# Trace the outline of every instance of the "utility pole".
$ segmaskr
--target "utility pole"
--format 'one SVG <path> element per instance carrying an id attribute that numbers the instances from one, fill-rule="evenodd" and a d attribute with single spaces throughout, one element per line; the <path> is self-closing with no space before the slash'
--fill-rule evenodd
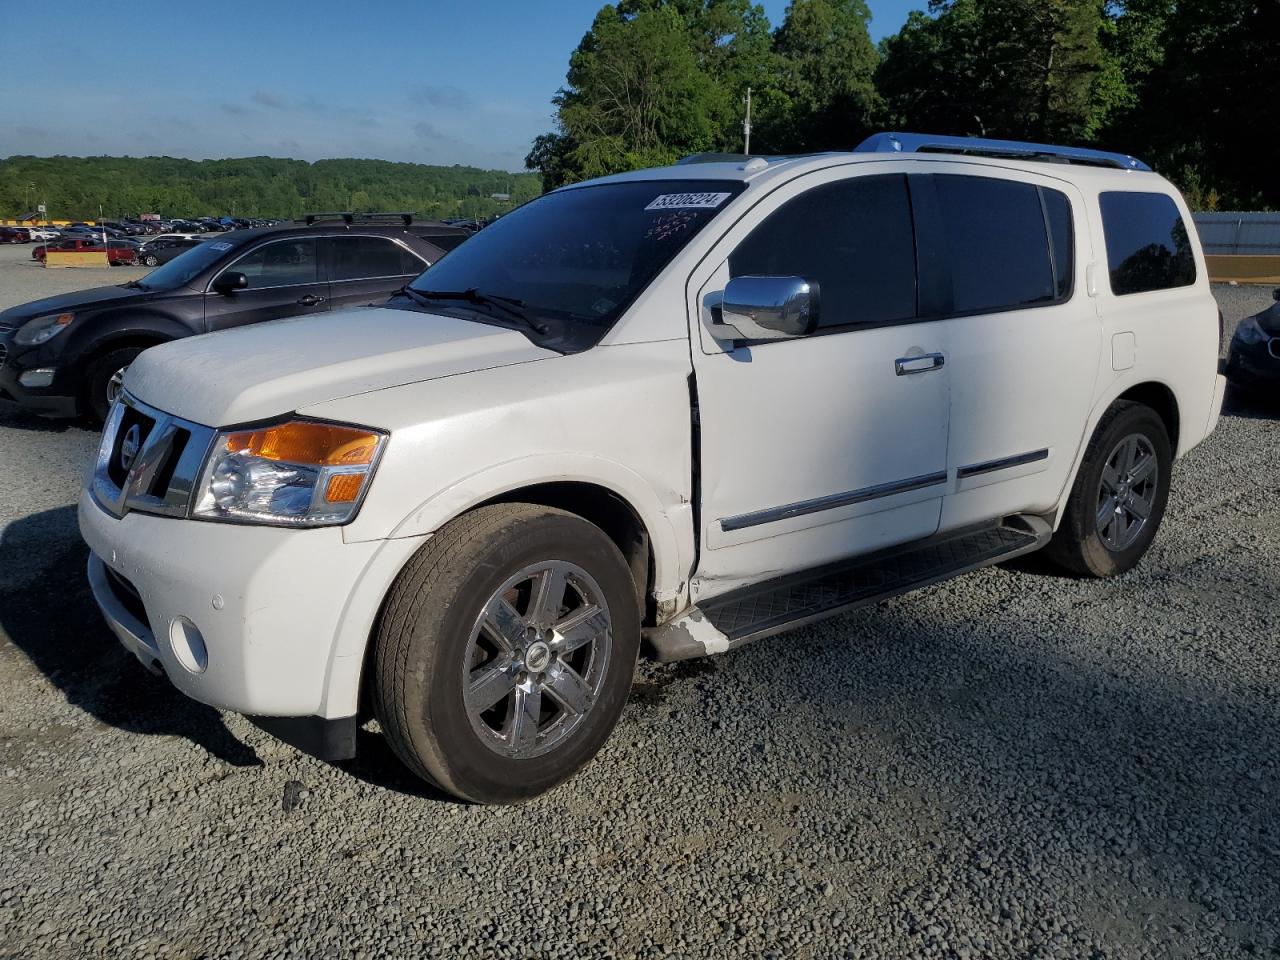
<path id="1" fill-rule="evenodd" d="M 743 125 L 744 137 L 744 154 L 750 155 L 751 115 L 751 88 L 748 86 L 745 97 L 746 109 Z"/>

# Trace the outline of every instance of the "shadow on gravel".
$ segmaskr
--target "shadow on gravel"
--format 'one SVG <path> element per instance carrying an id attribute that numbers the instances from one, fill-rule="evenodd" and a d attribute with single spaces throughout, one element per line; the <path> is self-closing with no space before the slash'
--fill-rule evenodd
<path id="1" fill-rule="evenodd" d="M 914 817 L 936 860 L 918 891 L 968 875 L 1005 879 L 1015 900 L 1036 886 L 1048 912 L 1062 910 L 1134 948 L 1117 956 L 1147 955 L 1149 944 L 1176 941 L 1185 927 L 1213 929 L 1247 953 L 1280 957 L 1280 683 L 1270 669 L 1260 674 L 1217 666 L 1229 658 L 1211 629 L 1197 630 L 1156 606 L 1147 617 L 1132 615 L 1134 584 L 1127 578 L 1096 586 L 1097 630 L 992 608 L 966 616 L 936 608 L 926 614 L 908 598 L 832 621 L 835 628 L 814 628 L 767 640 L 725 658 L 720 667 L 768 690 L 772 708 L 723 741 L 731 770 L 769 738 L 761 728 L 834 730 L 818 753 L 831 768 L 861 769 L 877 789 L 842 799 L 851 826 Z M 1274 598 L 1261 596 L 1242 601 L 1240 624 L 1265 623 Z M 1084 885 L 1087 902 L 1069 892 Z M 1055 864 L 1055 873 L 1038 873 L 1045 863 Z M 903 901 L 905 914 L 924 910 Z M 800 709 L 804 724 L 787 717 Z"/>
<path id="2" fill-rule="evenodd" d="M 0 629 L 71 702 L 105 724 L 133 733 L 184 737 L 225 762 L 237 766 L 262 765 L 255 752 L 229 733 L 216 710 L 184 697 L 163 678 L 151 675 L 122 647 L 104 623 L 88 589 L 85 574 L 87 548 L 80 539 L 73 505 L 15 520 L 0 535 Z"/>
<path id="3" fill-rule="evenodd" d="M 1228 385 L 1222 411 L 1222 415 L 1261 420 L 1280 420 L 1280 393 L 1273 395 L 1265 395 L 1259 392 L 1246 391 L 1233 385 Z"/>
<path id="4" fill-rule="evenodd" d="M 370 730 L 360 729 L 357 733 L 357 754 L 354 759 L 334 764 L 342 771 L 369 785 L 397 793 L 446 804 L 466 807 L 472 805 L 438 789 L 413 775 L 396 756 L 383 736 Z"/>
<path id="5" fill-rule="evenodd" d="M 86 421 L 79 419 L 60 418 L 52 419 L 39 416 L 8 401 L 0 400 L 0 425 L 9 429 L 46 433 L 64 433 L 70 431 L 87 431 L 96 432 L 98 428 L 89 426 Z"/>

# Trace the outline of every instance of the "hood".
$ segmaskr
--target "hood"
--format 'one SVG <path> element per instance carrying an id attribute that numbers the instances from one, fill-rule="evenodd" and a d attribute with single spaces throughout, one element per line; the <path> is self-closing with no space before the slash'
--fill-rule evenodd
<path id="1" fill-rule="evenodd" d="M 448 316 L 386 308 L 368 308 L 260 323 L 212 334 L 182 339 L 148 349 L 128 368 L 124 388 L 143 402 L 185 419 L 210 426 L 234 425 L 278 416 L 306 406 L 394 386 L 559 356 L 556 352 L 535 346 L 519 331 Z"/>
<path id="2" fill-rule="evenodd" d="M 34 317 L 103 306 L 114 305 L 120 301 L 143 297 L 149 292 L 138 289 L 115 286 L 104 286 L 83 290 L 75 291 L 22 304 L 0 312 L 0 326 L 9 325 L 16 326 Z"/>

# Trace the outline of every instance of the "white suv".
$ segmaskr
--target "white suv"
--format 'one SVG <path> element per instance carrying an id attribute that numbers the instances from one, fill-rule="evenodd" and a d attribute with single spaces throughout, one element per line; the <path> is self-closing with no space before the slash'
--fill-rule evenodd
<path id="1" fill-rule="evenodd" d="M 593 757 L 621 715 L 641 643 L 662 660 L 704 655 L 1043 547 L 1067 572 L 1109 577 L 1135 566 L 1153 540 L 1166 504 L 1173 462 L 1213 431 L 1222 399 L 1219 317 L 1185 203 L 1169 183 L 1129 157 L 1052 146 L 881 134 L 853 152 L 771 159 L 708 157 L 574 185 L 538 198 L 478 233 L 383 306 L 247 327 L 151 348 L 131 366 L 78 509 L 94 595 L 125 646 L 194 699 L 246 714 L 281 738 L 330 760 L 353 755 L 357 723 L 371 713 L 405 764 L 453 794 L 483 803 L 519 801 L 561 782 Z"/>

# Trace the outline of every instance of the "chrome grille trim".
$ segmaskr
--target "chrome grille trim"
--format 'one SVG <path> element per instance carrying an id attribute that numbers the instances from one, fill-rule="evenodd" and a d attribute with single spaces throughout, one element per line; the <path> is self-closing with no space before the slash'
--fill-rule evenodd
<path id="1" fill-rule="evenodd" d="M 0 341 L 0 369 L 2 369 L 7 361 L 8 355 L 8 345 Z"/>
<path id="2" fill-rule="evenodd" d="M 194 489 L 216 430 L 169 415 L 139 401 L 125 392 L 112 408 L 105 426 L 89 488 L 95 500 L 104 510 L 120 518 L 131 511 L 186 518 L 190 512 Z M 153 420 L 153 425 L 129 467 L 123 485 L 117 486 L 110 474 L 112 458 L 118 456 L 118 433 L 126 412 L 130 408 Z M 153 488 L 161 472 L 165 470 L 183 431 L 188 436 L 163 490 L 157 491 Z"/>

